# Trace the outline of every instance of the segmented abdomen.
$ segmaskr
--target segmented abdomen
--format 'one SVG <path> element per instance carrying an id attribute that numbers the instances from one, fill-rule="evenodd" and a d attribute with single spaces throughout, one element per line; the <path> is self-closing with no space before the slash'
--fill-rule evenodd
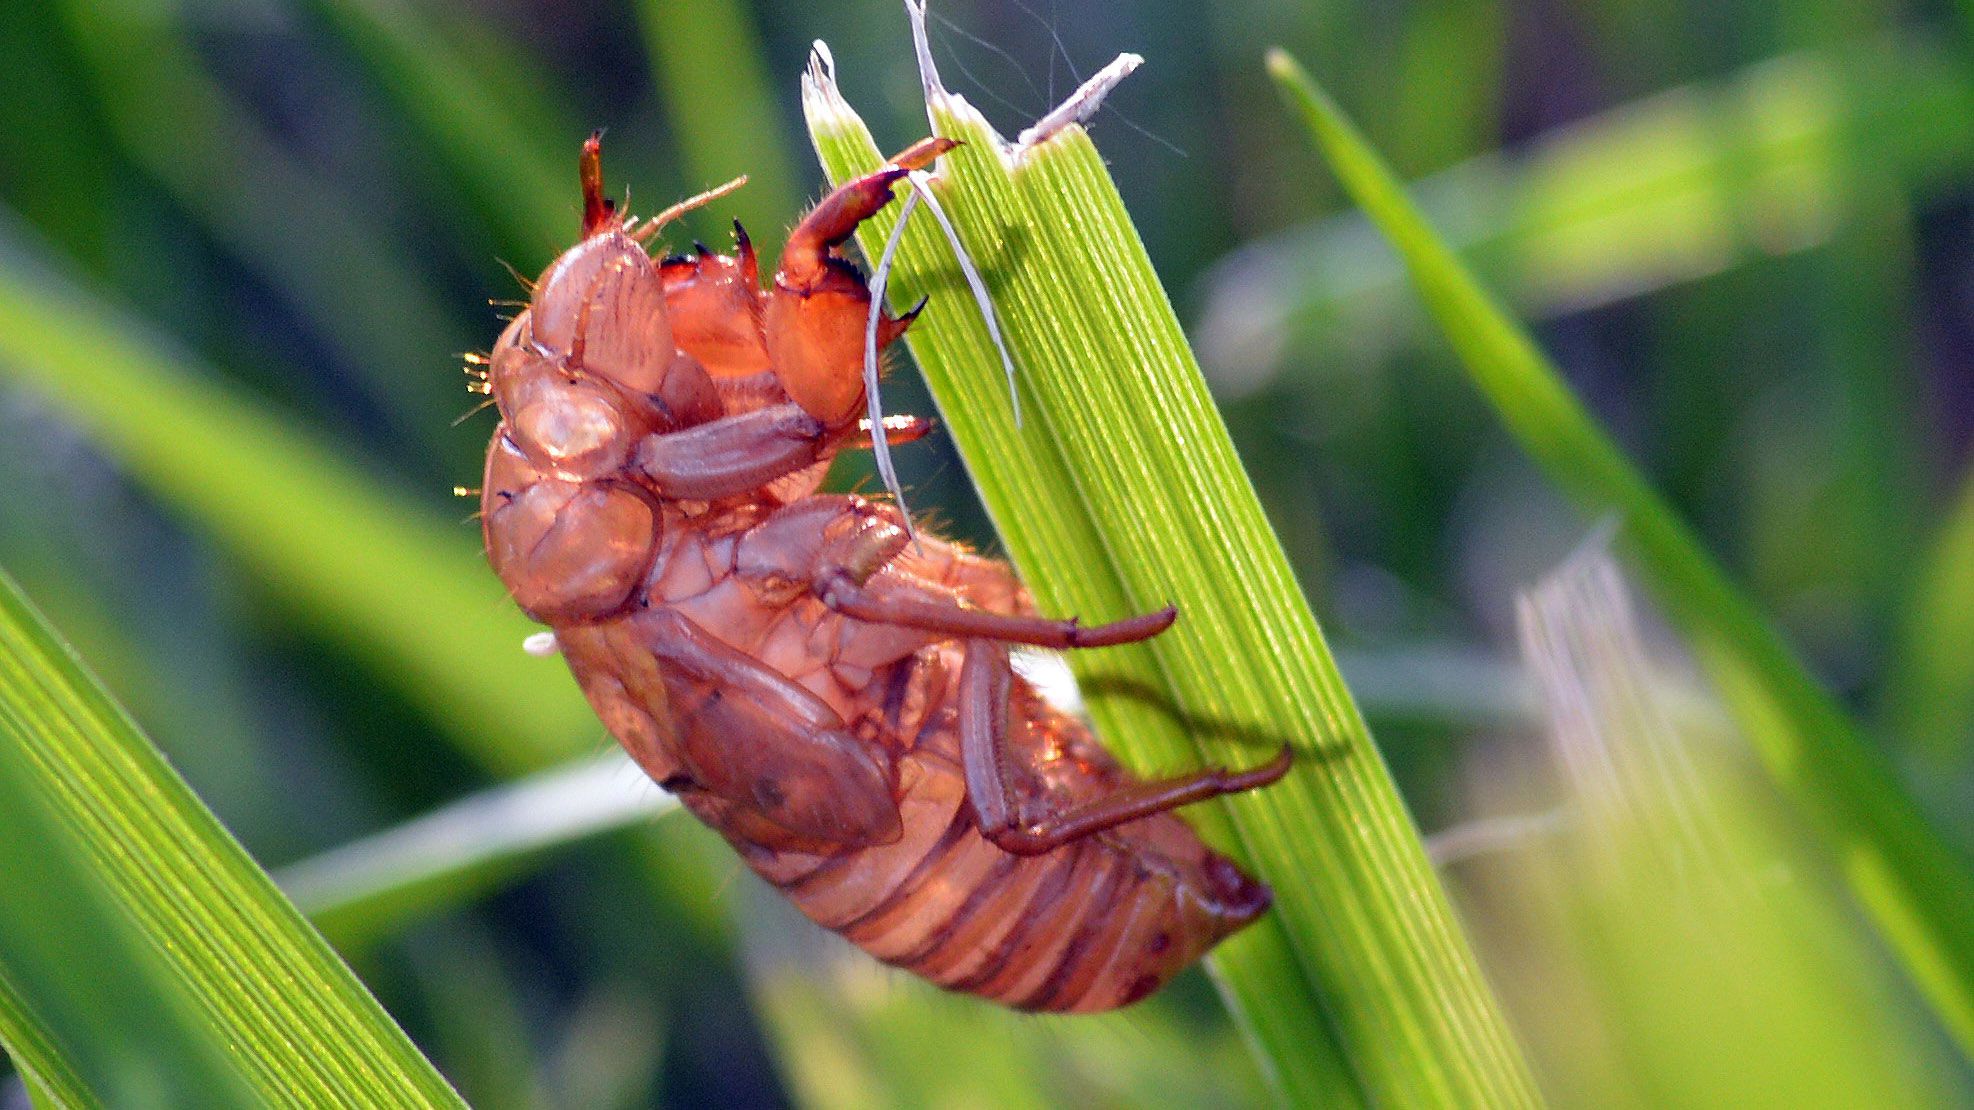
<path id="1" fill-rule="evenodd" d="M 1154 991 L 1216 943 L 1266 910 L 1268 891 L 1204 845 L 1182 821 L 1165 813 L 1069 844 L 1039 856 L 1013 856 L 983 838 L 973 823 L 959 758 L 950 676 L 959 672 L 956 658 L 950 666 L 916 667 L 914 680 L 939 684 L 898 768 L 903 837 L 890 844 L 823 855 L 772 851 L 741 841 L 733 842 L 754 870 L 783 891 L 805 914 L 881 959 L 946 987 L 1034 1011 L 1091 1012 L 1127 1005 Z M 1107 793 L 1129 778 L 1090 738 L 1081 725 L 1023 689 L 1015 693 L 1027 723 L 1026 747 L 1053 754 L 1037 783 L 1066 804 Z"/>

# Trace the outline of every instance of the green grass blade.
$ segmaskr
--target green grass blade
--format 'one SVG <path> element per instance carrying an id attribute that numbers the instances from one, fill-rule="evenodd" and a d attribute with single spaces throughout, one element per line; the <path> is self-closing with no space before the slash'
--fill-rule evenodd
<path id="1" fill-rule="evenodd" d="M 679 150 L 687 189 L 695 192 L 746 173 L 748 186 L 722 203 L 721 209 L 760 233 L 784 227 L 795 215 L 802 194 L 788 153 L 794 148 L 784 120 L 781 96 L 767 78 L 758 33 L 751 23 L 750 6 L 735 0 L 697 0 L 689 5 L 663 0 L 642 0 L 636 5 L 640 27 Z"/>
<path id="2" fill-rule="evenodd" d="M 1895 667 L 1886 705 L 1887 728 L 1907 744 L 1926 769 L 1939 772 L 1965 772 L 1974 753 L 1969 733 L 1974 733 L 1974 572 L 1974 476 L 1972 472 L 1965 476 L 1922 562 L 1914 589 L 1902 605 L 1894 654 Z"/>
<path id="3" fill-rule="evenodd" d="M 311 0 L 344 42 L 356 51 L 403 112 L 417 125 L 426 146 L 447 166 L 447 176 L 499 233 L 502 252 L 525 264 L 560 253 L 576 225 L 575 202 L 567 186 L 567 158 L 551 153 L 550 143 L 572 146 L 583 131 L 552 106 L 551 84 L 526 72 L 513 58 L 467 54 L 443 28 L 426 20 L 413 6 L 400 0 Z"/>
<path id="4" fill-rule="evenodd" d="M 932 221 L 907 229 L 892 280 L 898 304 L 930 292 L 935 305 L 912 331 L 912 348 L 1008 549 L 1045 610 L 1107 619 L 1174 601 L 1183 615 L 1175 629 L 1146 646 L 1072 656 L 1093 718 L 1107 742 L 1140 768 L 1258 762 L 1278 737 L 1296 742 L 1302 759 L 1288 780 L 1257 795 L 1189 811 L 1198 826 L 1253 865 L 1276 889 L 1276 910 L 1218 952 L 1216 978 L 1285 1096 L 1295 1102 L 1522 1103 L 1534 1098 L 1526 1068 L 1253 495 L 1156 276 L 1098 153 L 1080 127 L 1070 126 L 1008 162 L 1001 141 L 965 101 L 933 89 L 934 128 L 967 144 L 946 158 L 939 194 L 985 274 L 1019 369 L 1026 426 L 1014 427 L 1001 366 Z M 877 168 L 882 155 L 829 76 L 815 74 L 804 89 L 811 134 L 833 181 Z M 873 258 L 889 233 L 895 209 L 868 223 L 861 242 Z"/>
<path id="5" fill-rule="evenodd" d="M 54 1091 L 30 1068 L 23 1067 L 20 1060 L 12 1059 L 13 1063 L 30 1107 L 34 1110 L 57 1110 L 64 1107 L 75 1105 L 76 1101 L 65 1101 L 57 1097 Z"/>
<path id="6" fill-rule="evenodd" d="M 460 410 L 440 359 L 467 348 L 472 337 L 456 329 L 442 299 L 357 198 L 340 193 L 283 148 L 242 103 L 216 82 L 179 31 L 178 14 L 169 10 L 112 8 L 86 1 L 60 4 L 78 54 L 87 63 L 109 131 L 129 159 L 154 178 L 184 210 L 248 269 L 265 279 L 360 381 L 404 443 L 423 443 L 434 426 Z M 395 306 L 392 327 L 377 327 L 374 305 Z"/>
<path id="7" fill-rule="evenodd" d="M 83 857 L 81 849 L 48 812 L 26 751 L 20 716 L 0 702 L 0 866 L 8 878 L 0 894 L 0 1040 L 25 1076 L 44 1076 L 42 1105 L 198 1105 L 250 1106 L 240 1077 L 227 1069 L 209 1032 L 179 993 L 172 990 L 136 932 L 118 910 Z"/>
<path id="8" fill-rule="evenodd" d="M 1512 155 L 1492 151 L 1416 183 L 1412 193 L 1446 239 L 1524 314 L 1550 316 L 1721 273 L 1729 268 L 1830 243 L 1832 234 L 1864 223 L 1877 191 L 1916 201 L 1960 180 L 1974 161 L 1974 88 L 1964 67 L 1926 39 L 1904 35 L 1763 60 L 1725 81 L 1684 86 L 1632 102 L 1543 135 Z M 1198 341 L 1218 388 L 1240 394 L 1338 349 L 1359 360 L 1417 336 L 1402 267 L 1368 235 L 1361 215 L 1352 213 L 1297 226 L 1241 247 L 1219 262 L 1207 279 Z M 1851 179 L 1858 159 L 1870 166 L 1871 190 L 1859 190 Z"/>
<path id="9" fill-rule="evenodd" d="M 597 726 L 563 666 L 524 655 L 519 642 L 535 628 L 514 610 L 482 562 L 478 532 L 464 522 L 468 509 L 434 490 L 424 506 L 388 493 L 337 451 L 213 380 L 155 331 L 135 324 L 50 272 L 25 243 L 0 224 L 0 371 L 42 392 L 165 502 L 199 523 L 320 632 L 369 662 L 435 716 L 483 765 L 516 774 L 586 751 Z M 449 502 L 461 524 L 444 525 L 437 510 Z"/>
<path id="10" fill-rule="evenodd" d="M 68 923 L 81 928 L 99 894 L 73 885 L 75 866 L 87 867 L 140 941 L 144 959 L 154 960 L 170 994 L 153 999 L 141 988 L 128 1000 L 75 993 L 70 1005 L 111 1002 L 164 1016 L 157 1040 L 171 1044 L 171 1007 L 181 1007 L 215 1047 L 209 1067 L 197 1056 L 173 1057 L 189 1070 L 161 1081 L 194 1085 L 174 1095 L 181 1105 L 201 1101 L 206 1078 L 222 1083 L 209 1097 L 226 1103 L 222 1068 L 265 1104 L 457 1105 L 457 1098 L 348 970 L 201 804 L 5 577 L 0 575 L 0 784 L 15 799 L 28 790 L 53 820 L 36 830 L 34 806 L 5 805 L 8 827 L 0 830 L 6 856 L 53 848 L 43 859 L 6 861 L 9 889 L 34 895 L 33 906 L 9 896 L 0 909 L 76 915 Z M 43 1051 L 90 1031 L 54 1024 L 24 1037 L 22 1024 L 62 1017 L 31 989 L 62 965 L 22 954 L 39 930 L 18 931 L 23 919 L 9 912 L 0 968 L 6 979 L 5 1020 L 10 1050 L 29 1056 L 29 1069 L 67 1099 L 70 1082 L 94 1078 Z M 146 975 L 126 952 L 105 955 L 97 990 L 118 979 Z M 68 936 L 71 955 L 103 937 Z M 89 1054 L 116 1052 L 120 1046 L 91 1043 Z"/>
<path id="11" fill-rule="evenodd" d="M 1858 899 L 1964 1050 L 1974 1055 L 1974 885 L 1964 860 L 1927 825 L 1913 802 L 1828 693 L 1821 688 L 1662 499 L 1604 435 L 1526 333 L 1500 310 L 1424 221 L 1393 176 L 1296 61 L 1278 51 L 1269 57 L 1270 70 L 1348 190 L 1400 250 L 1425 300 L 1482 392 L 1532 457 L 1593 514 L 1617 513 L 1624 523 L 1623 538 L 1669 614 L 1681 624 L 1781 787 L 1819 824 Z"/>
<path id="12" fill-rule="evenodd" d="M 675 797 L 661 791 L 619 751 L 605 756 L 541 772 L 518 781 L 475 794 L 400 825 L 281 869 L 275 879 L 317 926 L 345 946 L 394 931 L 407 920 L 480 894 L 555 850 L 610 831 L 641 825 L 677 808 Z"/>

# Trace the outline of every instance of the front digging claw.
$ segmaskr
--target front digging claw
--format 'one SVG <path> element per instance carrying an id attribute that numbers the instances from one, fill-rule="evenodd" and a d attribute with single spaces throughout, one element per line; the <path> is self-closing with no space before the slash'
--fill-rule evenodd
<path id="1" fill-rule="evenodd" d="M 836 251 L 860 225 L 893 200 L 895 184 L 957 145 L 953 140 L 934 136 L 911 146 L 884 168 L 841 185 L 818 203 L 790 234 L 767 299 L 764 323 L 767 349 L 781 385 L 790 398 L 831 427 L 841 427 L 856 418 L 866 398 L 862 371 L 864 328 L 873 298 L 860 270 Z M 901 334 L 909 318 L 887 322 L 885 342 Z"/>

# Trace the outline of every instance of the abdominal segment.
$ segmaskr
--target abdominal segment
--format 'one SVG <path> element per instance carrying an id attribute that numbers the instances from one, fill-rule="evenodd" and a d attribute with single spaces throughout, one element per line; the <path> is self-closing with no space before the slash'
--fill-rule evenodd
<path id="1" fill-rule="evenodd" d="M 729 837 L 756 872 L 783 891 L 806 915 L 877 957 L 946 987 L 1031 1011 L 1093 1013 L 1141 1000 L 1268 907 L 1269 891 L 1209 848 L 1178 818 L 1164 813 L 1084 838 L 1037 856 L 1014 856 L 984 839 L 975 824 L 960 764 L 954 700 L 958 658 L 904 660 L 914 682 L 934 685 L 913 735 L 896 737 L 903 747 L 897 789 L 904 832 L 894 843 L 815 854 L 770 849 Z M 1097 746 L 1080 723 L 1020 686 L 1014 701 L 1024 712 L 1033 786 L 1062 806 L 1102 795 L 1132 780 Z M 945 657 L 952 650 L 934 646 L 923 654 Z"/>

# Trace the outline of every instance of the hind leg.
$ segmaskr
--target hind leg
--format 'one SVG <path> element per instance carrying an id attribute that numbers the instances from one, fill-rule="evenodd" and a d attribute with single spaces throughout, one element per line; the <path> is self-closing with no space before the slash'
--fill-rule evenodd
<path id="1" fill-rule="evenodd" d="M 1292 766 L 1292 752 L 1287 746 L 1268 764 L 1236 773 L 1217 767 L 1166 779 L 1134 783 L 1059 812 L 1048 812 L 1040 799 L 1020 796 L 1014 785 L 1009 744 L 1008 709 L 1012 678 L 1004 646 L 989 639 L 969 639 L 962 668 L 959 713 L 960 746 L 969 802 L 982 835 L 1012 855 L 1038 855 L 1108 829 L 1206 799 L 1259 788 L 1281 779 Z"/>
<path id="2" fill-rule="evenodd" d="M 1034 617 L 1038 612 L 1028 591 L 1007 562 L 977 553 L 961 544 L 921 534 L 915 547 L 904 550 L 892 564 L 915 577 L 950 589 L 970 604 L 992 612 Z"/>

